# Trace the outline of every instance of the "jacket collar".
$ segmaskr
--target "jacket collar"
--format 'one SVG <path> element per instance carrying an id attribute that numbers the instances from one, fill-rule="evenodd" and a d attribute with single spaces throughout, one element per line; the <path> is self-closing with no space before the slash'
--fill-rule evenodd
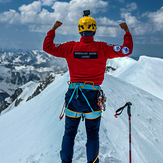
<path id="1" fill-rule="evenodd" d="M 82 36 L 80 40 L 80 42 L 88 43 L 94 41 L 94 37 L 92 36 L 88 36 L 84 37 L 86 36 Z"/>

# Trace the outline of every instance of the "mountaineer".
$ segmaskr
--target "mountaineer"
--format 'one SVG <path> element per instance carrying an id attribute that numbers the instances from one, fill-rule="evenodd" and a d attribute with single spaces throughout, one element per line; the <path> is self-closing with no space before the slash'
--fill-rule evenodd
<path id="1" fill-rule="evenodd" d="M 66 116 L 65 119 L 65 132 L 63 137 L 61 150 L 60 153 L 62 163 L 72 163 L 73 154 L 74 140 L 77 133 L 78 126 L 80 121 L 81 117 L 85 117 L 85 124 L 87 136 L 86 150 L 88 163 L 99 163 L 99 132 L 101 117 L 102 107 L 104 96 L 103 91 L 100 86 L 104 79 L 105 68 L 107 59 L 110 59 L 118 57 L 124 57 L 129 55 L 132 53 L 133 47 L 132 35 L 130 34 L 128 26 L 125 22 L 118 25 L 125 31 L 123 46 L 115 45 L 107 45 L 107 43 L 94 41 L 94 37 L 96 32 L 97 26 L 96 21 L 90 16 L 90 11 L 86 10 L 83 17 L 79 20 L 78 25 L 78 30 L 81 37 L 79 42 L 72 41 L 58 45 L 53 42 L 55 35 L 55 30 L 63 24 L 59 21 L 56 21 L 52 29 L 48 32 L 43 44 L 43 50 L 48 53 L 56 57 L 66 58 L 67 63 L 69 68 L 70 78 L 69 88 L 65 96 L 65 109 L 64 111 Z"/>

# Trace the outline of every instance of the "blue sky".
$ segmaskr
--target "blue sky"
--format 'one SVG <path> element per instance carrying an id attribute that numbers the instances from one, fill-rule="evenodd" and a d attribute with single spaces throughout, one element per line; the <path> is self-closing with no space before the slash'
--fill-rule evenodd
<path id="1" fill-rule="evenodd" d="M 56 43 L 62 43 L 73 40 L 78 41 L 80 38 L 77 27 L 78 21 L 82 16 L 83 10 L 87 9 L 91 9 L 91 16 L 96 20 L 97 24 L 97 30 L 95 40 L 100 41 L 104 41 L 110 44 L 123 44 L 123 36 L 124 32 L 120 28 L 118 24 L 123 21 L 127 22 L 131 33 L 132 33 L 134 41 L 134 50 L 132 56 L 136 56 L 145 55 L 163 58 L 163 0 L 141 0 L 137 1 L 123 0 L 60 0 L 19 0 L 0 0 L 0 28 L 1 32 L 0 37 L 0 48 L 4 48 L 9 49 L 13 48 L 18 49 L 37 49 L 41 50 L 43 41 L 47 31 L 51 28 L 56 20 L 59 20 L 63 22 L 63 25 L 56 32 Z"/>

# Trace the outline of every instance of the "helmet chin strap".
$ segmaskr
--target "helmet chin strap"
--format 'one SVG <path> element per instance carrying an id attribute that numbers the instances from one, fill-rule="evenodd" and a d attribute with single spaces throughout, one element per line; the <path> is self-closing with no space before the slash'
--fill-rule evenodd
<path id="1" fill-rule="evenodd" d="M 81 36 L 85 37 L 90 36 L 94 36 L 96 32 L 95 30 L 95 32 L 91 31 L 84 31 L 80 33 L 81 35 Z"/>

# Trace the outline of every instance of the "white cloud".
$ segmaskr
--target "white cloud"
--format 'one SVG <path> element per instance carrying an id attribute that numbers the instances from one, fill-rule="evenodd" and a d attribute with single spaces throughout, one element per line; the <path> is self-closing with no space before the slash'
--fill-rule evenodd
<path id="1" fill-rule="evenodd" d="M 133 2 L 134 3 L 131 3 L 126 6 L 126 11 L 125 9 L 121 9 L 121 18 L 124 18 L 127 23 L 134 33 L 134 34 L 139 35 L 147 34 L 156 32 L 157 31 L 163 31 L 163 7 L 162 7 L 158 10 L 154 12 L 147 12 L 142 14 L 142 15 L 137 18 L 137 17 L 132 15 L 131 12 L 132 11 L 137 9 L 137 5 Z M 149 19 L 144 22 L 141 18 L 144 18 L 144 20 L 147 16 Z M 130 9 L 129 11 L 129 6 L 131 6 Z"/>
<path id="2" fill-rule="evenodd" d="M 153 27 L 147 22 L 145 23 L 139 20 L 134 16 L 130 15 L 132 14 L 128 12 L 126 13 L 121 13 L 121 17 L 125 19 L 125 21 L 129 27 L 129 29 L 130 27 L 135 35 L 139 35 L 148 34 L 148 33 L 153 31 Z"/>
<path id="3" fill-rule="evenodd" d="M 125 8 L 122 8 L 120 9 L 121 13 L 121 18 L 125 19 L 125 21 L 129 27 L 130 31 L 132 30 L 133 33 L 137 35 L 141 35 L 146 33 L 146 25 L 144 23 L 142 26 L 142 22 L 141 21 L 137 19 L 137 17 L 132 15 L 131 12 L 137 9 L 137 4 L 134 2 L 130 2 L 132 3 L 127 3 Z M 143 26 L 144 24 L 145 26 Z"/>
<path id="4" fill-rule="evenodd" d="M 51 6 L 55 1 L 56 0 L 41 0 L 42 4 L 42 5 L 47 6 Z"/>
<path id="5" fill-rule="evenodd" d="M 19 23 L 20 21 L 20 14 L 18 13 L 14 10 L 10 9 L 9 11 L 5 12 L 4 11 L 1 15 L 0 13 L 0 22 L 7 22 L 11 24 L 14 23 Z"/>
<path id="6" fill-rule="evenodd" d="M 53 6 L 52 5 L 52 9 L 54 9 L 54 14 L 56 14 L 57 12 L 58 16 L 57 18 L 61 21 L 66 22 L 64 21 L 68 22 L 69 18 L 68 16 L 70 8 L 70 4 L 67 2 L 55 2 Z M 73 17 L 74 18 L 76 15 L 73 16 Z"/>
<path id="7" fill-rule="evenodd" d="M 156 31 L 163 31 L 163 5 L 160 9 L 155 12 L 149 12 L 144 14 L 143 16 L 146 16 L 150 18 L 151 24 L 152 22 L 154 26 Z"/>
<path id="8" fill-rule="evenodd" d="M 98 24 L 102 26 L 102 25 L 106 26 L 104 25 L 113 26 L 117 26 L 118 24 L 118 22 L 108 19 L 110 18 L 104 17 L 99 17 L 98 19 L 97 17 Z"/>
<path id="9" fill-rule="evenodd" d="M 14 10 L 9 10 L 8 12 L 4 12 L 0 14 L 0 22 L 6 22 L 12 24 L 24 24 L 30 27 L 30 31 L 41 32 L 47 32 L 48 28 L 49 30 L 57 19 L 63 22 L 63 25 L 59 28 L 58 32 L 64 34 L 75 34 L 78 32 L 77 27 L 78 22 L 82 15 L 83 10 L 87 9 L 91 9 L 91 16 L 96 13 L 107 10 L 109 3 L 105 1 L 101 0 L 72 0 L 69 2 L 61 2 L 53 0 L 37 0 L 39 1 L 34 1 L 30 4 L 20 6 L 18 13 Z M 163 30 L 163 7 L 159 10 L 155 12 L 150 12 L 143 15 L 149 17 L 151 22 L 144 22 L 139 19 L 131 14 L 132 11 L 137 9 L 137 6 L 135 2 L 127 4 L 125 10 L 121 9 L 121 18 L 126 20 L 131 32 L 136 35 L 141 35 L 156 31 Z M 115 37 L 120 33 L 120 29 L 118 24 L 123 21 L 114 21 L 106 17 L 98 17 L 100 18 L 95 18 L 98 26 L 97 31 L 97 35 L 100 36 L 106 35 L 108 36 Z M 44 6 L 50 6 L 54 10 L 51 12 L 44 8 Z M 152 21 L 152 25 L 150 24 Z"/>
<path id="10" fill-rule="evenodd" d="M 27 5 L 23 5 L 20 7 L 19 8 L 20 12 L 25 13 L 32 12 L 36 12 L 37 13 L 41 11 L 41 2 L 39 1 L 36 1 L 32 2 L 33 3 Z"/>
<path id="11" fill-rule="evenodd" d="M 137 9 L 137 4 L 134 2 L 130 2 L 132 3 L 128 3 L 126 6 L 128 11 L 133 11 Z"/>
<path id="12" fill-rule="evenodd" d="M 100 26 L 99 28 L 98 26 L 97 34 L 95 35 L 99 36 L 103 36 L 108 37 L 106 36 L 111 37 L 116 37 L 118 32 L 118 29 L 116 27 L 112 27 Z"/>
<path id="13" fill-rule="evenodd" d="M 79 20 L 82 16 L 82 12 L 86 9 L 90 9 L 91 11 L 91 15 L 92 15 L 102 10 L 103 11 L 107 10 L 108 2 L 101 0 L 72 0 L 69 2 L 62 2 L 51 0 L 38 0 L 38 1 L 31 2 L 33 3 L 27 5 L 23 5 L 19 7 L 19 13 L 14 10 L 10 10 L 9 12 L 5 12 L 1 14 L 0 15 L 0 22 L 5 22 L 16 23 L 20 22 L 19 23 L 28 25 L 31 30 L 40 32 L 44 30 L 47 31 L 48 28 L 53 25 L 56 20 L 59 20 L 63 22 L 62 31 L 62 33 L 68 34 L 71 31 L 77 31 L 77 25 Z M 50 12 L 44 8 L 45 5 L 50 6 L 55 11 L 51 12 Z"/>
<path id="14" fill-rule="evenodd" d="M 136 3 L 134 2 L 130 2 L 132 3 L 127 3 L 125 8 L 123 8 L 119 9 L 123 12 L 130 12 L 136 10 L 138 8 Z"/>
<path id="15" fill-rule="evenodd" d="M 78 22 L 78 21 L 81 17 L 83 13 L 81 12 L 86 9 L 90 9 L 92 14 L 96 13 L 100 11 L 102 10 L 100 9 L 106 9 L 108 2 L 106 2 L 102 0 L 72 0 L 68 3 L 69 2 L 55 2 L 53 6 L 52 7 L 55 11 L 55 13 L 60 13 L 60 17 L 58 17 L 62 20 L 67 20 L 67 24 L 68 22 L 72 24 L 74 24 L 74 22 Z"/>
<path id="16" fill-rule="evenodd" d="M 130 15 L 132 14 L 128 12 L 124 13 L 121 13 L 121 17 L 125 19 L 126 23 L 131 27 L 135 27 L 136 25 L 140 23 L 138 19 L 134 16 Z"/>
<path id="17" fill-rule="evenodd" d="M 49 25 L 53 24 L 55 21 L 56 20 L 60 17 L 60 13 L 55 13 L 47 11 L 49 10 L 43 9 L 42 10 L 37 16 L 38 16 L 37 19 L 38 19 L 40 24 L 47 25 L 45 24 Z"/>
<path id="18" fill-rule="evenodd" d="M 105 17 L 100 17 L 96 19 L 97 21 L 98 26 L 97 30 L 98 28 L 96 35 L 99 36 L 104 36 L 115 37 L 120 33 L 121 29 L 119 26 L 119 23 L 123 21 L 119 20 L 119 21 L 110 20 L 109 18 Z"/>
<path id="19" fill-rule="evenodd" d="M 39 1 L 35 1 L 30 4 L 28 5 L 23 5 L 20 7 L 19 8 L 21 19 L 21 23 L 37 23 L 38 21 L 38 17 L 37 19 L 38 14 L 41 10 L 41 2 Z"/>

